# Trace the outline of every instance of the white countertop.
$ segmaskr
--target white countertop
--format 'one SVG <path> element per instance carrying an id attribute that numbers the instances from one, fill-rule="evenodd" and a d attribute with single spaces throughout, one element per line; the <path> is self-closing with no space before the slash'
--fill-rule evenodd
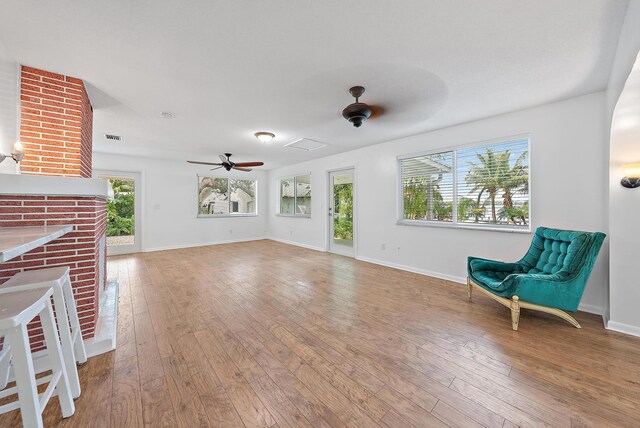
<path id="1" fill-rule="evenodd" d="M 32 195 L 65 196 L 69 195 L 80 196 L 95 196 L 107 198 L 108 193 L 108 185 L 107 180 L 88 178 L 65 177 L 53 176 L 44 176 L 21 174 L 0 174 L 0 194 L 11 195 Z"/>
<path id="2" fill-rule="evenodd" d="M 65 226 L 18 227 L 4 227 L 0 228 L 0 263 L 5 262 L 56 239 L 72 231 L 73 225 L 67 225 Z"/>

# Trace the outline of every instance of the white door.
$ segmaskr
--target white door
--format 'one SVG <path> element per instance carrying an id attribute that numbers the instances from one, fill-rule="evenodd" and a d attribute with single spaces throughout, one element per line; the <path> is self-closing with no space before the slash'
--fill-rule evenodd
<path id="1" fill-rule="evenodd" d="M 142 251 L 140 242 L 141 230 L 141 184 L 140 173 L 134 172 L 94 170 L 93 177 L 108 180 L 109 184 L 109 195 L 107 203 L 107 255 L 115 255 L 133 253 Z"/>
<path id="2" fill-rule="evenodd" d="M 355 253 L 354 243 L 355 237 L 355 218 L 354 214 L 355 204 L 355 182 L 354 178 L 355 174 L 355 169 L 345 169 L 329 172 L 329 251 L 335 253 L 347 256 L 354 257 Z"/>

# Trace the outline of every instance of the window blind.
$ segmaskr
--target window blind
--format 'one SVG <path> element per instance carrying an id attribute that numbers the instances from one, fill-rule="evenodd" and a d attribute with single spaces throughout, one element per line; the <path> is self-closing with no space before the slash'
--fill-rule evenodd
<path id="1" fill-rule="evenodd" d="M 402 220 L 411 220 L 466 225 L 529 228 L 529 138 L 520 138 L 511 140 L 461 148 L 453 150 L 400 158 L 400 176 L 402 191 Z"/>

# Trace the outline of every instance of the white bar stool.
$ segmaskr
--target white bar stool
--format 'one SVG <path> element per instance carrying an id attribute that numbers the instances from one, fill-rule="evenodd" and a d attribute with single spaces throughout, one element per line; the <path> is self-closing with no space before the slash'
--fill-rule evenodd
<path id="1" fill-rule="evenodd" d="M 53 288 L 19 291 L 3 294 L 0 300 L 0 335 L 4 335 L 3 351 L 4 359 L 9 357 L 5 354 L 11 353 L 11 361 L 15 372 L 16 386 L 0 391 L 0 399 L 18 393 L 18 400 L 4 405 L 0 406 L 0 414 L 20 408 L 24 427 L 43 427 L 42 412 L 55 390 L 58 396 L 63 417 L 70 417 L 75 410 L 56 327 L 51 302 Z M 36 379 L 31 355 L 27 324 L 39 314 L 52 369 L 52 375 Z M 37 393 L 37 385 L 49 382 L 43 394 Z M 6 379 L 6 374 L 0 373 L 0 379 Z"/>
<path id="2" fill-rule="evenodd" d="M 68 266 L 50 268 L 20 272 L 0 286 L 0 298 L 4 293 L 22 290 L 28 290 L 42 288 L 53 288 L 53 296 L 62 349 L 73 398 L 79 398 L 81 391 L 76 362 L 81 364 L 86 362 L 87 358 L 71 284 Z"/>

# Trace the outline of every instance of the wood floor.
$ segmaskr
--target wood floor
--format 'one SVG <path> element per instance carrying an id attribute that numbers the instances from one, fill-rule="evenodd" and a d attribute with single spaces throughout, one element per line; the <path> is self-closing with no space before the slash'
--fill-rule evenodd
<path id="1" fill-rule="evenodd" d="M 250 242 L 109 258 L 108 275 L 119 280 L 120 292 L 117 351 L 93 358 L 80 369 L 83 392 L 73 417 L 62 421 L 55 398 L 45 411 L 45 425 L 81 427 L 207 427 L 346 427 L 412 427 L 433 426 L 476 427 L 553 426 L 640 427 L 640 339 L 604 330 L 600 317 L 578 312 L 581 331 L 554 317 L 523 310 L 518 333 L 511 330 L 510 311 L 480 294 L 469 304 L 465 286 L 271 241 Z M 20 425 L 18 412 L 0 416 L 0 427 Z"/>

